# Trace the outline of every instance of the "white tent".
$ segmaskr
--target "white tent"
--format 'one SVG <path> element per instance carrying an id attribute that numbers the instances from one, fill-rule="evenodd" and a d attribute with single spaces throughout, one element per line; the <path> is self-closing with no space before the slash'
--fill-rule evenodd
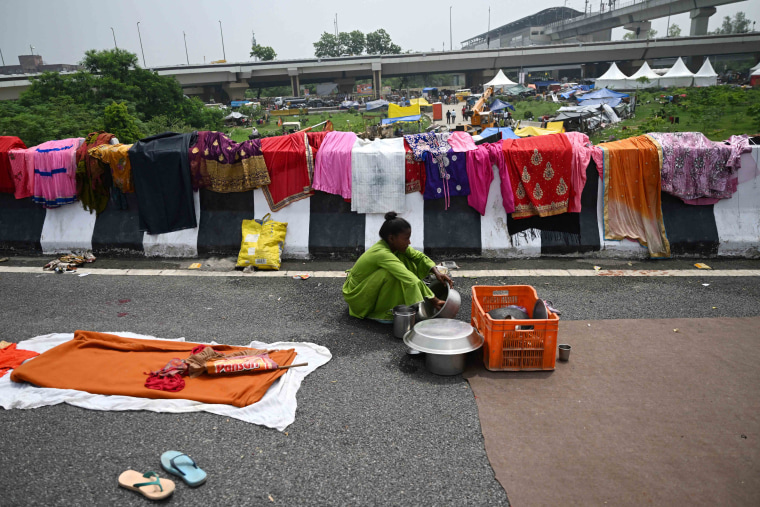
<path id="1" fill-rule="evenodd" d="M 657 87 L 659 83 L 660 76 L 653 71 L 649 66 L 647 62 L 643 62 L 645 63 L 632 75 L 627 80 L 627 88 L 632 89 L 637 89 Z M 650 81 L 646 82 L 642 82 L 636 81 L 642 77 L 645 77 Z"/>
<path id="2" fill-rule="evenodd" d="M 659 83 L 661 87 L 689 87 L 693 85 L 694 75 L 686 66 L 682 59 L 679 57 L 673 67 L 664 75 L 660 79 Z"/>
<path id="3" fill-rule="evenodd" d="M 621 72 L 615 63 L 613 62 L 607 72 L 595 80 L 595 89 L 607 88 L 610 89 L 622 89 L 626 88 L 627 75 Z"/>
<path id="4" fill-rule="evenodd" d="M 694 76 L 694 86 L 713 86 L 717 85 L 717 79 L 718 75 L 714 70 L 708 58 L 706 58 L 702 66 L 699 70 Z"/>
<path id="5" fill-rule="evenodd" d="M 513 86 L 517 84 L 509 79 L 503 72 L 504 71 L 500 70 L 499 71 L 496 76 L 490 81 L 484 84 L 484 89 L 492 85 L 494 88 L 498 88 L 506 86 Z"/>
<path id="6" fill-rule="evenodd" d="M 754 72 L 760 70 L 760 62 L 758 62 L 755 66 L 750 69 L 750 74 L 754 74 Z"/>

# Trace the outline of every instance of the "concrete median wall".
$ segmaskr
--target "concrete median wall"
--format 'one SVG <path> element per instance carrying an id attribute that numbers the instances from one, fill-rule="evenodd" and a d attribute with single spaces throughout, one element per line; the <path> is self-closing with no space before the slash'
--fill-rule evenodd
<path id="1" fill-rule="evenodd" d="M 192 257 L 208 255 L 237 255 L 241 243 L 241 220 L 262 217 L 270 211 L 261 191 L 230 194 L 218 194 L 204 189 L 195 194 L 195 208 L 199 226 L 193 229 L 152 236 L 139 231 L 137 203 L 134 194 L 128 195 L 126 209 L 120 209 L 112 202 L 99 217 L 84 210 L 79 203 L 45 211 L 29 199 L 15 200 L 11 194 L 0 194 L 0 251 L 51 254 L 91 248 L 96 253 L 174 257 Z M 594 165 L 587 170 L 588 180 L 582 196 L 581 236 L 553 232 L 529 231 L 511 236 L 507 233 L 507 217 L 501 204 L 498 172 L 492 184 L 485 216 L 481 216 L 467 204 L 467 197 L 452 197 L 450 209 L 444 211 L 443 200 L 425 201 L 419 193 L 406 195 L 407 211 L 402 214 L 413 226 L 412 245 L 437 257 L 479 256 L 493 258 L 520 258 L 558 255 L 596 257 L 647 258 L 647 250 L 634 241 L 608 241 L 603 238 L 602 218 L 603 213 L 602 188 Z M 753 147 L 753 153 L 743 155 L 738 190 L 733 197 L 708 206 L 687 205 L 669 194 L 662 194 L 662 207 L 666 231 L 674 257 L 760 257 L 760 180 L 757 163 L 760 147 Z M 339 196 L 316 192 L 315 196 L 297 202 L 271 215 L 276 220 L 289 223 L 283 257 L 292 258 L 357 256 L 376 241 L 383 218 L 378 214 L 359 215 L 350 211 L 350 205 Z"/>

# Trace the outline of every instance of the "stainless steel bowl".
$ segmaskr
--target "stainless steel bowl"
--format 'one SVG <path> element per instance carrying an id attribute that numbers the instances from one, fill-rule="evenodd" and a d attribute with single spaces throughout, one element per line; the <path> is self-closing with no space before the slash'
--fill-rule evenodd
<path id="1" fill-rule="evenodd" d="M 430 300 L 426 300 L 420 303 L 417 312 L 417 321 L 420 321 L 437 318 L 443 318 L 450 319 L 455 318 L 461 306 L 461 296 L 455 289 L 451 289 L 445 284 L 434 278 L 428 285 L 437 298 L 445 301 L 444 306 L 438 311 Z"/>
<path id="2" fill-rule="evenodd" d="M 426 366 L 430 372 L 440 375 L 455 375 L 463 372 L 465 365 L 466 354 L 479 348 L 483 345 L 484 339 L 472 326 L 464 322 L 452 319 L 439 318 L 420 322 L 411 330 L 404 335 L 404 342 L 410 348 L 426 353 Z"/>

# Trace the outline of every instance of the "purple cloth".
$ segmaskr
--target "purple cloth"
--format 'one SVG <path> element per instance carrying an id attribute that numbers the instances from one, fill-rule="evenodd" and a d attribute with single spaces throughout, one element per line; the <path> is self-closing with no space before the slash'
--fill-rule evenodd
<path id="1" fill-rule="evenodd" d="M 351 199 L 352 191 L 351 153 L 357 137 L 353 132 L 340 132 L 335 131 L 327 133 L 316 155 L 313 189 L 333 194 L 340 195 L 345 199 Z"/>
<path id="2" fill-rule="evenodd" d="M 415 160 L 420 161 L 425 161 L 428 154 L 441 158 L 452 149 L 448 142 L 449 133 L 442 134 L 424 133 L 422 134 L 405 135 L 404 137 L 414 155 Z"/>
<path id="3" fill-rule="evenodd" d="M 706 138 L 701 132 L 682 132 L 678 133 L 653 133 L 647 134 L 662 147 L 663 159 L 661 174 L 661 189 L 685 201 L 700 202 L 695 200 L 702 198 L 721 199 L 729 198 L 737 191 L 737 181 L 736 176 L 742 151 L 749 146 L 745 136 L 735 136 L 727 143 L 714 142 Z"/>
<path id="4" fill-rule="evenodd" d="M 449 150 L 446 154 L 439 157 L 427 156 L 425 160 L 426 170 L 426 178 L 425 191 L 423 195 L 424 199 L 433 199 L 446 198 L 446 209 L 449 204 L 449 196 L 467 196 L 471 193 L 467 175 L 466 160 L 466 153 L 459 153 Z"/>

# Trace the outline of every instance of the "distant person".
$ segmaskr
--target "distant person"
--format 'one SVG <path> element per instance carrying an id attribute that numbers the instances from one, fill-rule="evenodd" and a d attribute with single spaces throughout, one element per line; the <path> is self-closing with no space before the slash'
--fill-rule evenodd
<path id="1" fill-rule="evenodd" d="M 446 115 L 447 126 L 451 121 L 451 110 L 447 110 Z"/>
<path id="2" fill-rule="evenodd" d="M 256 127 L 253 127 L 251 132 L 252 133 L 248 135 L 249 140 L 258 139 L 262 136 L 260 134 Z"/>

